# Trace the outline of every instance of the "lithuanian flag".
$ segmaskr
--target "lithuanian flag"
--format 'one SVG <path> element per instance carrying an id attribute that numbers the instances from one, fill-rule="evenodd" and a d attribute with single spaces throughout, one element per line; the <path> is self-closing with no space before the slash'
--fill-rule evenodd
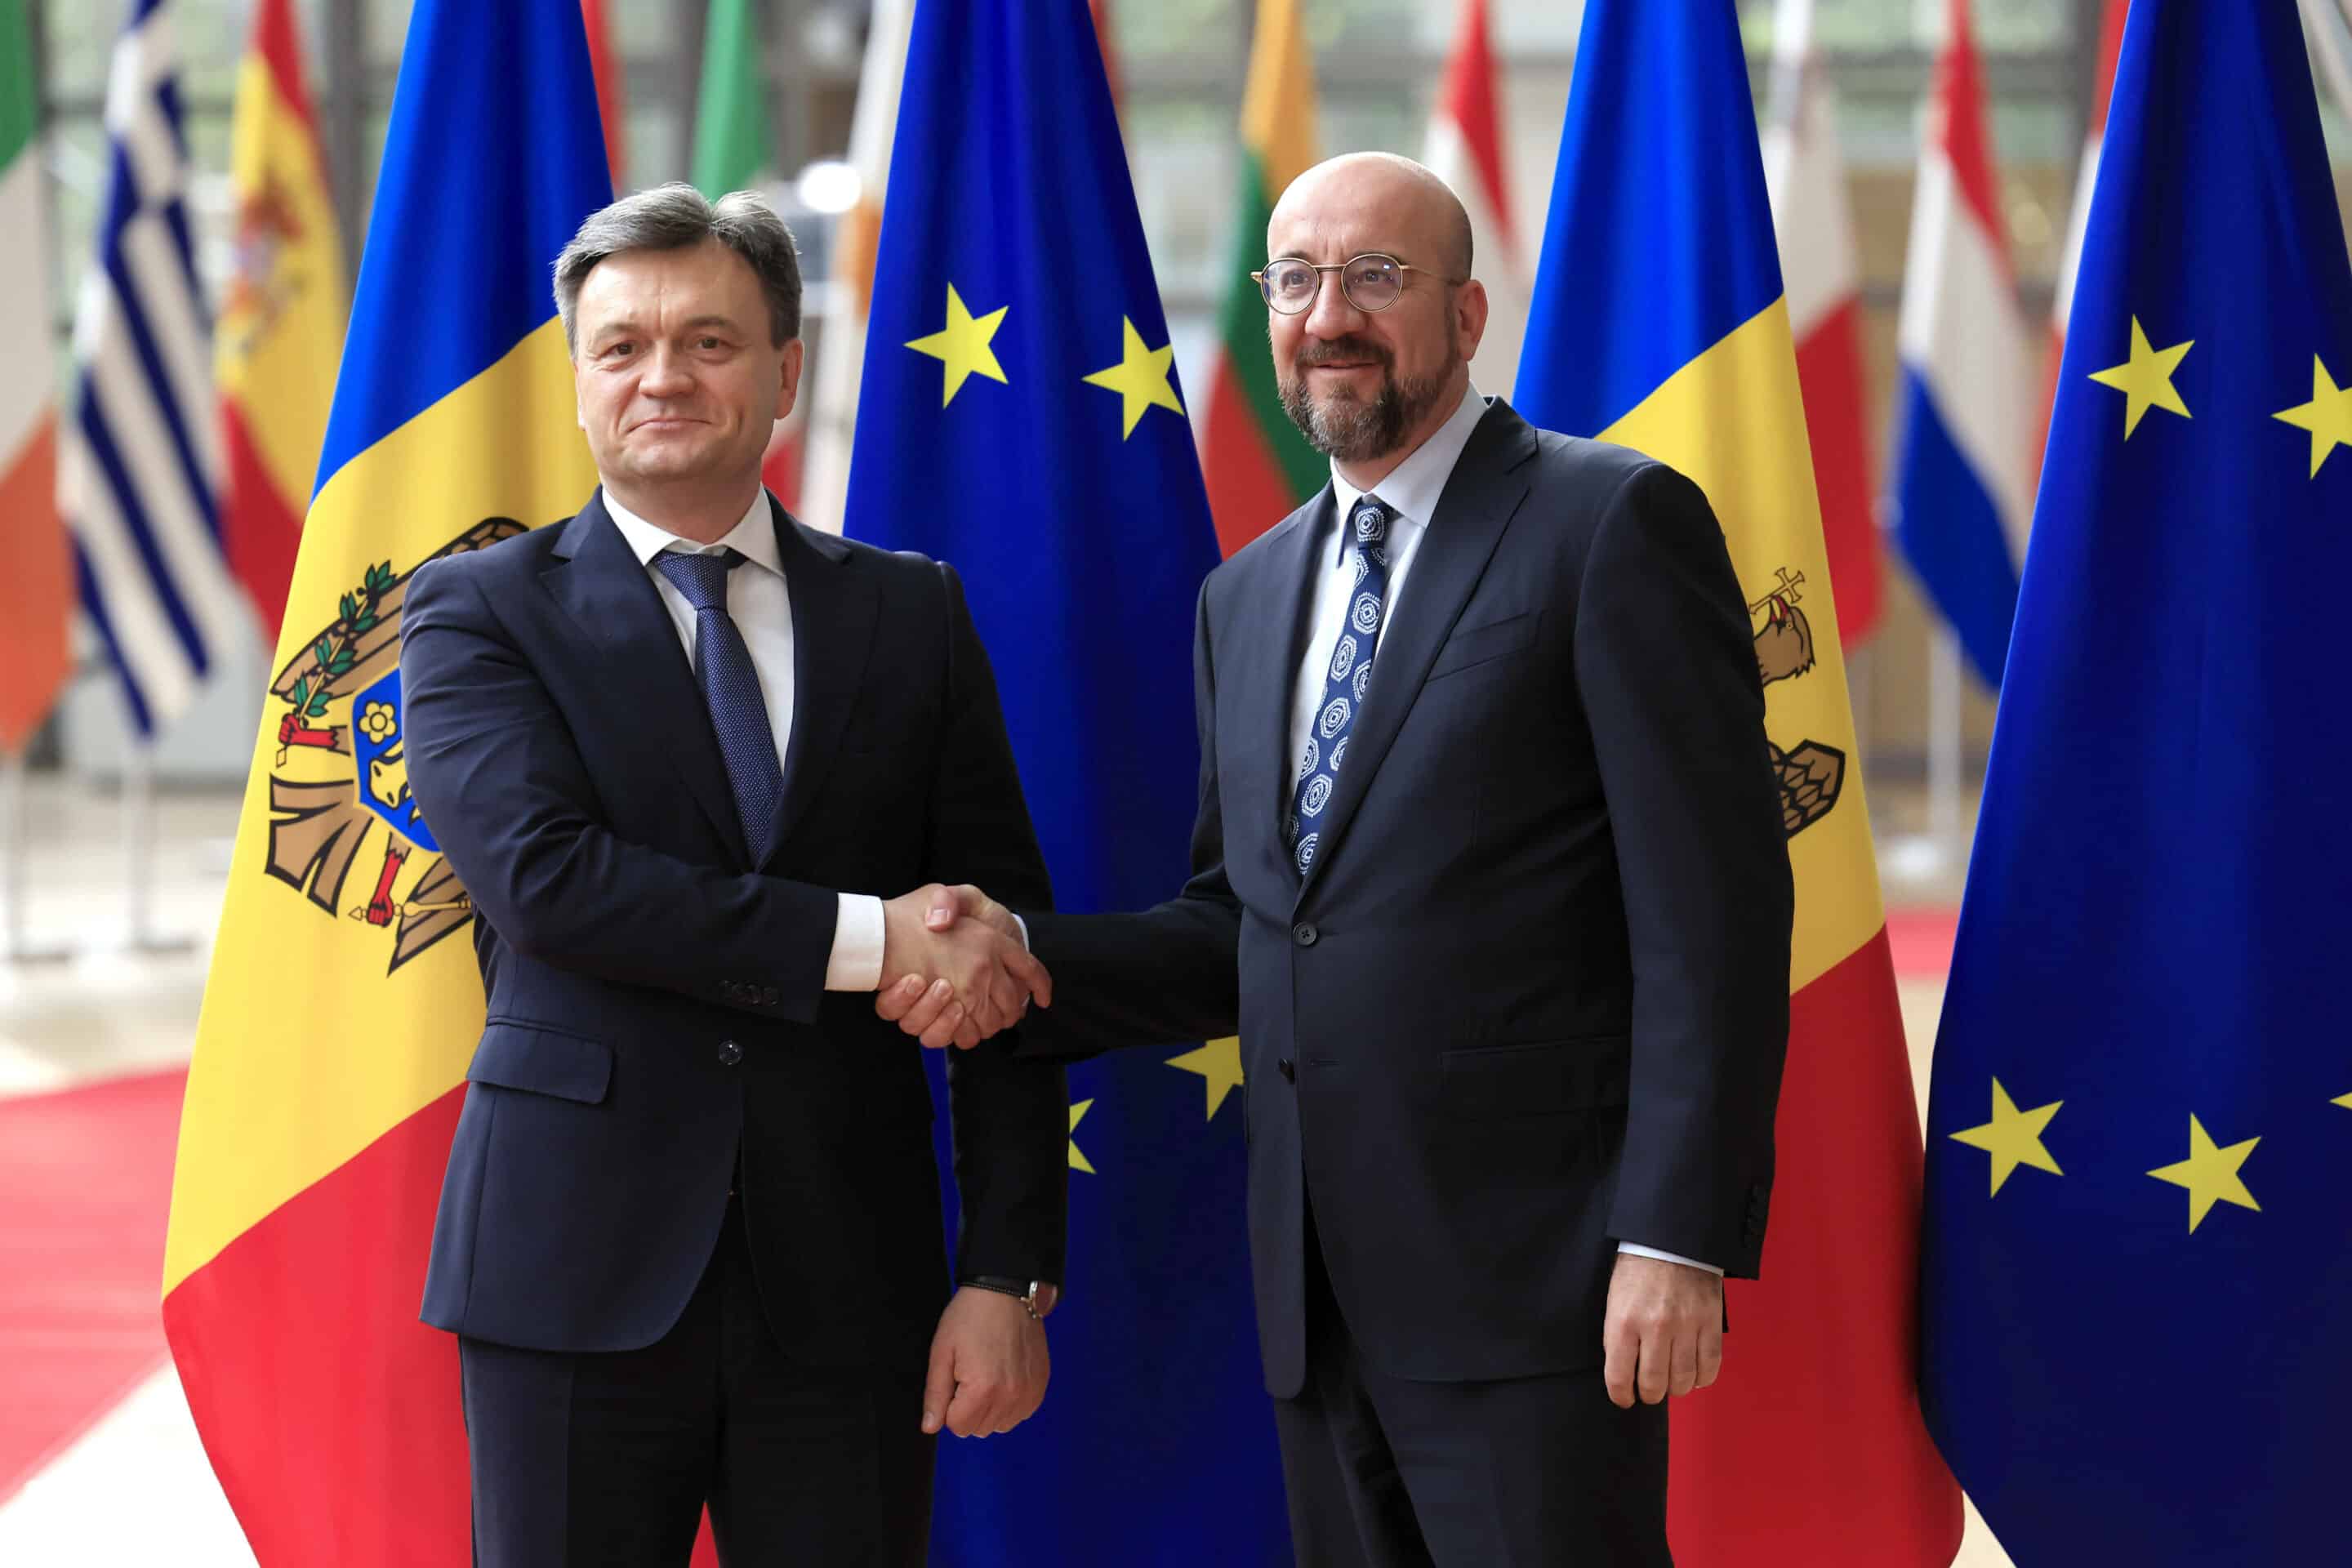
<path id="1" fill-rule="evenodd" d="M 1959 1492 L 1926 1435 L 1915 1391 L 1922 1141 L 1886 939 L 1793 347 L 1734 0 L 1588 0 L 1516 403 L 1535 424 L 1627 445 L 1672 466 L 1703 487 L 1722 523 L 1749 605 L 1796 889 L 1790 1042 L 1777 1129 L 1778 1169 L 1761 1281 L 1731 1285 L 1725 1369 L 1717 1385 L 1675 1404 L 1669 1525 L 1677 1563 L 1690 1568 L 1940 1568 L 1953 1558 L 1962 1525 Z"/>
<path id="2" fill-rule="evenodd" d="M 1250 273 L 1265 263 L 1265 237 L 1274 204 L 1289 183 L 1317 161 L 1315 89 L 1300 0 L 1259 0 L 1242 115 L 1241 195 L 1227 290 L 1219 316 L 1220 348 L 1211 377 L 1201 438 L 1202 466 L 1220 548 L 1228 557 L 1318 490 L 1328 479 L 1328 464 L 1300 437 L 1282 408 L 1267 343 L 1265 303 Z"/>
<path id="3" fill-rule="evenodd" d="M 16 347 L 13 374 L 0 381 L 0 752 L 14 752 L 26 742 L 46 716 L 68 672 L 68 617 L 72 594 L 64 527 L 56 505 L 56 436 L 53 308 L 47 285 L 48 253 L 38 133 L 39 110 L 32 38 L 22 0 L 0 0 L 0 307 L 13 325 L 6 336 Z"/>
<path id="4" fill-rule="evenodd" d="M 412 18 L 343 360 L 268 690 L 196 1042 L 178 1152 L 163 1280 L 165 1328 L 205 1444 L 263 1568 L 457 1568 L 469 1559 L 468 1489 L 455 1341 L 416 1321 L 436 1196 L 484 1005 L 470 942 L 471 907 L 405 786 L 398 642 L 404 587 L 419 563 L 571 515 L 594 485 L 549 284 L 552 261 L 584 216 L 610 198 L 606 158 L 578 0 L 418 0 Z"/>
<path id="5" fill-rule="evenodd" d="M 235 208 L 234 264 L 215 342 L 226 474 L 221 510 L 223 546 L 232 571 L 252 601 L 266 634 L 275 636 L 283 618 L 307 498 L 318 468 L 347 316 L 343 256 L 314 115 L 304 83 L 292 0 L 258 0 L 236 90 L 229 169 Z"/>

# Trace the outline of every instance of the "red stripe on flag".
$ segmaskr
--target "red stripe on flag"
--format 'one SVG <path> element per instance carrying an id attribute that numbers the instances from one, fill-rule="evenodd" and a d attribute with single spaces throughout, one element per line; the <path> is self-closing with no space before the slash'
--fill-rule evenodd
<path id="1" fill-rule="evenodd" d="M 1437 99 L 1436 112 L 1458 125 L 1465 144 L 1477 170 L 1496 229 L 1507 243 L 1516 244 L 1515 218 L 1503 176 L 1500 132 L 1496 122 L 1495 81 L 1486 0 L 1464 0 L 1444 79 Z"/>
<path id="2" fill-rule="evenodd" d="M 259 0 L 255 15 L 251 48 L 268 67 L 282 103 L 316 137 L 316 121 L 305 84 L 301 53 L 295 28 L 291 0 Z"/>
<path id="3" fill-rule="evenodd" d="M 1228 558 L 1296 509 L 1290 484 L 1268 444 L 1247 395 L 1238 381 L 1230 359 L 1221 355 L 1213 376 L 1202 439 L 1203 473 L 1222 554 Z"/>
<path id="4" fill-rule="evenodd" d="M 1969 19 L 1969 0 L 1949 0 L 1948 41 L 1936 67 L 1931 135 L 1943 143 L 1964 203 L 1979 223 L 2006 274 L 2010 266 L 2005 227 L 2000 222 L 1981 67 L 1973 41 Z"/>
<path id="5" fill-rule="evenodd" d="M 153 1301 L 186 1072 L 174 1068 L 0 1102 L 0 1500 L 11 1494 L 162 1363 L 165 1348 Z"/>
<path id="6" fill-rule="evenodd" d="M 253 442 L 241 405 L 225 399 L 220 411 L 226 475 L 221 508 L 223 550 L 231 570 L 253 601 L 267 639 L 273 647 L 283 619 L 304 517 L 278 489 Z"/>
<path id="7" fill-rule="evenodd" d="M 1850 297 L 1822 318 L 1796 347 L 1796 357 L 1842 644 L 1849 651 L 1861 645 L 1876 625 L 1883 603 L 1880 550 L 1867 429 L 1858 300 Z"/>
<path id="8" fill-rule="evenodd" d="M 163 1303 L 164 1325 L 193 1412 L 219 1480 L 264 1568 L 333 1563 L 340 1568 L 465 1568 L 471 1559 L 469 1489 L 455 1338 L 417 1321 L 438 1193 L 464 1090 L 461 1085 L 392 1129 L 357 1155 L 273 1211 L 179 1285 Z"/>
<path id="9" fill-rule="evenodd" d="M 1669 1529 L 1679 1568 L 1945 1568 L 1957 1552 L 1964 1522 L 1960 1492 L 1927 1434 L 1916 1400 L 1918 1220 L 1923 1176 L 1922 1136 L 1885 930 L 1791 999 L 1790 1039 L 1777 1128 L 1778 1169 L 1762 1280 L 1730 1284 L 1723 1373 L 1715 1387 L 1674 1404 Z"/>
<path id="10" fill-rule="evenodd" d="M 598 100 L 609 169 L 616 193 L 624 189 L 625 163 L 625 109 L 621 68 L 610 50 L 604 0 L 582 0 L 583 21 Z"/>

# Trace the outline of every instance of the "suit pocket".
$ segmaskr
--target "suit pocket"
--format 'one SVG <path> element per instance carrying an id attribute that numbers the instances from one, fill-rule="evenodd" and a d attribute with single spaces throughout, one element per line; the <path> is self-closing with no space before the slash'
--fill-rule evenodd
<path id="1" fill-rule="evenodd" d="M 1441 1055 L 1440 1107 L 1447 1117 L 1459 1120 L 1486 1120 L 1552 1114 L 1625 1102 L 1628 1079 L 1628 1038 L 1617 1036 L 1450 1050 Z"/>
<path id="2" fill-rule="evenodd" d="M 611 1047 L 578 1035 L 520 1021 L 496 1020 L 488 1023 L 467 1073 L 468 1081 L 525 1090 L 586 1104 L 601 1103 L 607 1092 L 613 1063 Z"/>
<path id="3" fill-rule="evenodd" d="M 1540 612 L 1525 612 L 1518 615 L 1470 626 L 1457 626 L 1434 660 L 1424 683 L 1496 659 L 1523 649 L 1534 641 L 1540 622 Z"/>

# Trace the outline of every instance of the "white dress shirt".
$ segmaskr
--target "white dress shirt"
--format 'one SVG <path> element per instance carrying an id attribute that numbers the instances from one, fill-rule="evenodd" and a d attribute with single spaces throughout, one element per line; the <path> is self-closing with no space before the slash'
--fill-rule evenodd
<path id="1" fill-rule="evenodd" d="M 695 657 L 697 612 L 686 597 L 653 563 L 664 552 L 715 555 L 732 548 L 747 559 L 728 575 L 726 607 L 751 656 L 782 771 L 788 756 L 794 702 L 794 631 L 790 596 L 766 492 L 761 489 L 735 528 L 715 543 L 706 544 L 677 536 L 632 512 L 606 491 L 604 506 L 651 579 L 691 665 Z M 874 991 L 880 983 L 885 941 L 885 922 L 881 900 L 874 895 L 840 893 L 835 934 L 824 983 L 829 990 Z"/>
<path id="2" fill-rule="evenodd" d="M 1488 404 L 1472 384 L 1450 417 L 1368 492 L 1378 496 L 1389 514 L 1386 537 L 1390 558 L 1381 620 L 1383 641 L 1441 495 Z M 1356 578 L 1349 554 L 1349 533 L 1342 524 L 1365 493 L 1342 477 L 1335 461 L 1329 476 L 1337 504 L 1330 547 L 1319 554 L 1323 564 L 1314 581 L 1305 657 L 1297 673 L 1289 731 L 1292 783 L 1324 700 L 1328 672 L 1355 594 Z M 1687 1265 L 1721 1276 L 1720 1268 L 1649 1247 L 1621 1241 L 1620 1252 Z M 1371 681 L 1377 688 L 1381 648 L 1375 644 Z"/>

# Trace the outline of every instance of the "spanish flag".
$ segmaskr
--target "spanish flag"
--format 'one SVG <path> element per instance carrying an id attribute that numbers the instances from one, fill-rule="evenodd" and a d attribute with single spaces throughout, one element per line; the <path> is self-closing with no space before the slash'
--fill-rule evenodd
<path id="1" fill-rule="evenodd" d="M 1225 295 L 1219 311 L 1219 348 L 1207 388 L 1200 454 L 1220 548 L 1229 556 L 1277 521 L 1327 482 L 1328 464 L 1305 442 L 1284 412 L 1267 346 L 1264 298 L 1249 274 L 1265 262 L 1265 237 L 1274 204 L 1289 183 L 1316 162 L 1314 79 L 1301 0 L 1260 0 L 1243 105 L 1241 191 Z"/>
<path id="2" fill-rule="evenodd" d="M 292 0 L 257 0 L 247 51 L 240 68 L 231 137 L 230 179 L 235 206 L 233 264 L 215 343 L 225 467 L 221 517 L 223 544 L 231 570 L 251 599 L 267 635 L 275 635 L 283 618 L 310 486 L 317 471 L 347 315 L 343 256 L 315 120 L 304 81 Z"/>
<path id="3" fill-rule="evenodd" d="M 1960 1493 L 1927 1436 L 1915 1391 L 1921 1134 L 1891 967 L 1790 323 L 1734 0 L 1589 0 L 1515 403 L 1536 424 L 1627 445 L 1674 467 L 1703 487 L 1722 523 L 1749 605 L 1797 893 L 1789 1048 L 1777 1130 L 1778 1171 L 1761 1281 L 1731 1284 L 1723 1379 L 1674 1408 L 1669 1530 L 1682 1568 L 1941 1568 L 1958 1547 Z"/>
<path id="4" fill-rule="evenodd" d="M 212 1464 L 263 1568 L 457 1568 L 469 1560 L 468 1489 L 455 1341 L 416 1321 L 436 1196 L 484 1004 L 469 941 L 472 909 L 405 787 L 398 637 L 404 587 L 419 563 L 571 515 L 594 486 L 549 283 L 552 260 L 586 215 L 610 199 L 606 156 L 578 0 L 419 0 L 413 13 L 345 353 L 275 657 L 191 1068 L 177 1160 L 163 1279 L 165 1329 Z"/>

